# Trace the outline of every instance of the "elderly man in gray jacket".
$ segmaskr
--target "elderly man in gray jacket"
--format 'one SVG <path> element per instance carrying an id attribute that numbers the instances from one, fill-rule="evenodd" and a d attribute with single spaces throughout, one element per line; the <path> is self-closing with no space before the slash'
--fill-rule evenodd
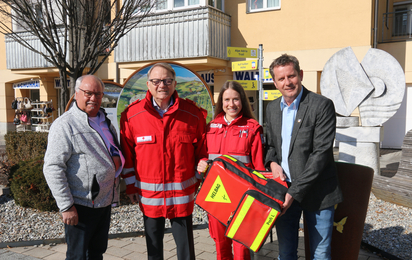
<path id="1" fill-rule="evenodd" d="M 103 253 L 107 250 L 108 232 L 110 224 L 111 204 L 118 201 L 118 190 L 119 176 L 124 164 L 124 159 L 119 147 L 116 131 L 104 111 L 100 107 L 103 95 L 104 85 L 100 79 L 92 75 L 81 76 L 76 82 L 75 93 L 75 101 L 72 107 L 55 121 L 50 128 L 47 150 L 45 155 L 43 171 L 49 186 L 60 210 L 65 224 L 65 234 L 67 245 L 66 259 L 103 259 Z"/>

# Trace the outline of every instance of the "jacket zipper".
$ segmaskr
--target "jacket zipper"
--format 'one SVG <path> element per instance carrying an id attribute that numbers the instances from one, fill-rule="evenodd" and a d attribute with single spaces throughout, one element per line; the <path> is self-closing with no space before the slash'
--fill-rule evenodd
<path id="1" fill-rule="evenodd" d="M 112 125 L 110 119 L 108 118 L 106 113 L 102 111 L 105 118 L 106 123 L 107 123 L 109 131 L 112 135 L 114 135 L 111 128 L 109 127 Z M 89 127 L 91 128 L 98 134 L 102 141 L 104 145 L 105 146 L 106 146 L 105 142 L 103 138 L 99 133 L 98 131 L 93 128 L 90 124 L 89 120 L 87 120 L 88 122 Z M 113 187 L 113 191 L 111 204 L 113 204 L 115 193 L 115 184 Z M 106 149 L 110 157 L 111 157 L 111 156 L 109 148 L 106 147 Z M 117 146 L 116 138 L 118 137 L 112 136 L 114 137 L 114 142 L 115 142 Z M 111 158 L 114 166 L 116 172 L 116 167 L 114 162 L 112 158 Z M 94 209 L 94 201 L 92 198 L 92 204 Z M 113 183 L 116 184 L 116 182 Z M 115 177 L 115 179 L 114 182 L 116 179 Z"/>

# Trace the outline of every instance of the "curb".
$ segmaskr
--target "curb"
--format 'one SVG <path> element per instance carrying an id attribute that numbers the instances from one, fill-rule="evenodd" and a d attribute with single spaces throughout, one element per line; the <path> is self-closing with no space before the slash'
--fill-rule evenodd
<path id="1" fill-rule="evenodd" d="M 6 242 L 1 242 L 0 245 L 0 249 L 4 248 L 17 247 L 25 247 L 39 245 L 45 244 L 44 245 L 56 244 L 65 243 L 65 239 L 63 238 L 59 238 L 57 239 L 52 239 L 36 240 L 26 241 Z"/>
<path id="2" fill-rule="evenodd" d="M 10 188 L 8 187 L 6 187 L 2 185 L 0 185 L 0 196 L 3 195 L 9 195 L 10 193 Z"/>

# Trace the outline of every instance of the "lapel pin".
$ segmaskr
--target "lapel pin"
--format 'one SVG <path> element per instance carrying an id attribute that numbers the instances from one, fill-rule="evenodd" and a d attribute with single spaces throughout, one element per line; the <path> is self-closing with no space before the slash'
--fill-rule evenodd
<path id="1" fill-rule="evenodd" d="M 302 123 L 300 122 L 303 120 L 299 119 L 297 121 L 298 123 Z"/>

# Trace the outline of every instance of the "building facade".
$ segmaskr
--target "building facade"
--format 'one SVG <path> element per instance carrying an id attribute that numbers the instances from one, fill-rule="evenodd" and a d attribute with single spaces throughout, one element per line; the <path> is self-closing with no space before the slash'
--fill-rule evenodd
<path id="1" fill-rule="evenodd" d="M 412 98 L 412 45 L 411 39 L 412 27 L 412 1 L 384 0 L 359 1 L 355 0 L 342 1 L 320 0 L 311 1 L 283 0 L 167 0 L 157 6 L 155 11 L 122 39 L 110 58 L 101 68 L 97 74 L 102 79 L 122 84 L 136 70 L 154 61 L 172 61 L 181 63 L 201 75 L 214 90 L 215 97 L 226 80 L 253 79 L 257 72 L 251 71 L 236 73 L 232 71 L 231 62 L 243 60 L 238 58 L 228 58 L 226 52 L 228 46 L 254 48 L 263 45 L 263 67 L 268 68 L 273 59 L 284 53 L 295 55 L 300 61 L 304 73 L 303 84 L 312 91 L 320 93 L 320 79 L 323 67 L 332 55 L 343 48 L 350 46 L 360 62 L 370 47 L 378 48 L 386 51 L 395 57 L 400 63 L 405 72 L 406 82 L 406 93 L 401 107 L 392 119 L 384 123 L 384 136 L 381 146 L 389 148 L 400 148 L 405 134 L 412 126 L 411 108 L 408 99 Z M 16 128 L 13 124 L 15 110 L 11 108 L 11 102 L 17 97 L 28 97 L 33 100 L 52 101 L 54 107 L 58 108 L 58 70 L 48 64 L 37 55 L 27 52 L 15 42 L 1 35 L 0 44 L 0 135 Z M 256 92 L 248 92 L 252 101 L 257 101 L 258 96 Z M 264 89 L 274 89 L 273 85 L 270 81 L 264 84 Z M 55 111 L 54 118 L 62 111 Z M 40 44 L 34 38 L 32 44 Z M 37 80 L 39 84 L 31 84 Z"/>

